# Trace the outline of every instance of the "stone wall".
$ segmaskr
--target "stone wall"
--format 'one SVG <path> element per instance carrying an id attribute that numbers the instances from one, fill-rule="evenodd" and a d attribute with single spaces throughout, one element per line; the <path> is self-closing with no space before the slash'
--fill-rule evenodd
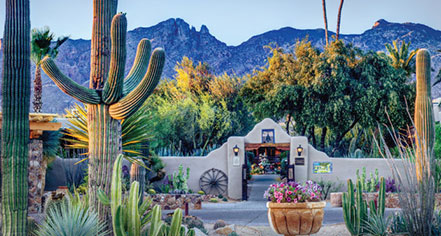
<path id="1" fill-rule="evenodd" d="M 29 213 L 41 213 L 41 204 L 42 196 L 44 188 L 44 183 L 43 183 L 46 171 L 46 165 L 43 159 L 43 140 L 31 139 L 29 146 L 29 155 L 28 178 L 29 189 L 28 198 L 28 209 Z"/>
<path id="2" fill-rule="evenodd" d="M 152 205 L 160 205 L 163 210 L 173 210 L 178 208 L 185 209 L 185 204 L 188 203 L 189 207 L 189 209 L 196 210 L 201 209 L 202 207 L 202 195 L 198 194 L 155 194 L 153 195 L 148 195 L 150 196 L 152 201 Z"/>

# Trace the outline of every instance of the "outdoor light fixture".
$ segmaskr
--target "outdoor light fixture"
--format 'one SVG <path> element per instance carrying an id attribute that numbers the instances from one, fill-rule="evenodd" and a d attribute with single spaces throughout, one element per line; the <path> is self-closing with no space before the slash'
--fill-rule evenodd
<path id="1" fill-rule="evenodd" d="M 234 148 L 233 146 L 233 151 L 236 157 L 239 153 L 239 148 L 236 144 Z"/>
<path id="2" fill-rule="evenodd" d="M 298 157 L 299 156 L 301 156 L 303 151 L 303 148 L 300 144 L 297 148 Z"/>

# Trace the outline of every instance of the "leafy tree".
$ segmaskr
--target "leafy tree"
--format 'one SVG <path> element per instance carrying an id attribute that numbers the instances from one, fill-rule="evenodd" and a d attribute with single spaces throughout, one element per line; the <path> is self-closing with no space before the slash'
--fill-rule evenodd
<path id="1" fill-rule="evenodd" d="M 54 39 L 54 34 L 50 32 L 49 26 L 48 28 L 47 26 L 41 29 L 34 28 L 31 33 L 31 58 L 36 65 L 35 73 L 34 86 L 34 91 L 33 108 L 34 112 L 41 112 L 42 104 L 42 92 L 41 69 L 41 62 L 44 57 L 47 56 L 54 58 L 58 55 L 58 48 L 70 37 L 59 37 L 53 47 L 51 47 L 52 40 Z"/>
<path id="2" fill-rule="evenodd" d="M 160 151 L 166 149 L 169 153 L 161 153 L 167 155 L 171 154 L 188 155 L 204 155 L 213 147 L 220 145 L 231 135 L 241 135 L 248 131 L 253 122 L 251 116 L 238 93 L 242 85 L 242 79 L 225 75 L 215 76 L 208 65 L 203 63 L 195 64 L 188 58 L 184 57 L 182 61 L 176 65 L 176 76 L 174 80 L 164 81 L 160 84 L 154 94 L 144 106 L 142 110 L 149 113 L 152 118 L 149 123 L 154 137 L 150 145 Z"/>
<path id="3" fill-rule="evenodd" d="M 294 53 L 285 53 L 280 49 L 273 49 L 273 53 L 265 67 L 251 75 L 241 90 L 241 94 L 257 119 L 268 117 L 278 120 L 284 120 L 288 125 L 291 119 L 295 122 L 293 129 L 297 134 L 306 135 L 314 145 L 333 154 L 345 149 L 346 138 L 355 127 L 365 129 L 376 127 L 378 123 L 389 123 L 386 115 L 381 111 L 387 108 L 392 122 L 397 128 L 404 127 L 409 123 L 406 113 L 405 97 L 412 101 L 414 94 L 414 85 L 406 82 L 407 78 L 404 70 L 393 68 L 385 56 L 370 52 L 364 53 L 359 49 L 349 44 L 345 44 L 341 41 L 335 41 L 331 43 L 321 52 L 305 40 L 297 43 L 294 49 Z"/>

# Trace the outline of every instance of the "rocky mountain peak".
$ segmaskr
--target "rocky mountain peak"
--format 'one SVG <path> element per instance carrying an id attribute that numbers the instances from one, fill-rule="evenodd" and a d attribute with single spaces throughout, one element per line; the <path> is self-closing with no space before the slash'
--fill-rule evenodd
<path id="1" fill-rule="evenodd" d="M 140 27 L 128 32 L 127 37 L 127 57 L 126 74 L 130 68 L 134 59 L 138 42 L 143 38 L 151 39 L 153 48 L 160 47 L 164 48 L 166 53 L 166 59 L 163 78 L 172 78 L 175 74 L 174 67 L 185 56 L 191 58 L 195 63 L 202 62 L 207 62 L 216 74 L 229 73 L 241 76 L 260 68 L 266 64 L 270 51 L 264 48 L 268 45 L 276 45 L 290 52 L 297 41 L 307 37 L 315 47 L 322 48 L 325 43 L 323 29 L 315 29 L 303 30 L 286 27 L 254 36 L 237 46 L 228 46 L 211 35 L 206 25 L 202 25 L 199 31 L 180 18 L 172 18 L 150 27 Z M 374 27 L 360 34 L 341 35 L 341 39 L 364 50 L 385 51 L 385 44 L 397 39 L 412 43 L 411 50 L 418 48 L 428 48 L 433 56 L 432 66 L 434 70 L 433 76 L 435 76 L 441 64 L 441 54 L 436 50 L 441 49 L 441 31 L 435 30 L 425 25 L 412 23 L 394 23 L 381 19 L 374 23 Z M 90 40 L 70 40 L 60 47 L 56 61 L 62 71 L 77 82 L 87 87 L 90 71 Z M 43 72 L 43 112 L 62 112 L 77 101 L 61 92 Z M 435 87 L 432 94 L 435 98 L 441 95 L 439 87 Z M 2 63 L 2 53 L 0 49 L 0 66 Z"/>
<path id="2" fill-rule="evenodd" d="M 381 20 L 376 21 L 373 26 L 372 29 L 382 26 L 385 26 L 391 24 L 391 23 L 383 19 L 379 19 Z"/>

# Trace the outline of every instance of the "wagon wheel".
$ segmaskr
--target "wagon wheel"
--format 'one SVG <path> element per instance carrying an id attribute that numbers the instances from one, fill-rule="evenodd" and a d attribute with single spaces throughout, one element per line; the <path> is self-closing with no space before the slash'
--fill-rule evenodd
<path id="1" fill-rule="evenodd" d="M 201 190 L 205 192 L 207 194 L 213 194 L 217 195 L 221 194 L 225 194 L 227 189 L 227 182 L 228 178 L 224 172 L 218 169 L 213 168 L 206 171 L 201 175 L 200 180 L 200 186 Z"/>

